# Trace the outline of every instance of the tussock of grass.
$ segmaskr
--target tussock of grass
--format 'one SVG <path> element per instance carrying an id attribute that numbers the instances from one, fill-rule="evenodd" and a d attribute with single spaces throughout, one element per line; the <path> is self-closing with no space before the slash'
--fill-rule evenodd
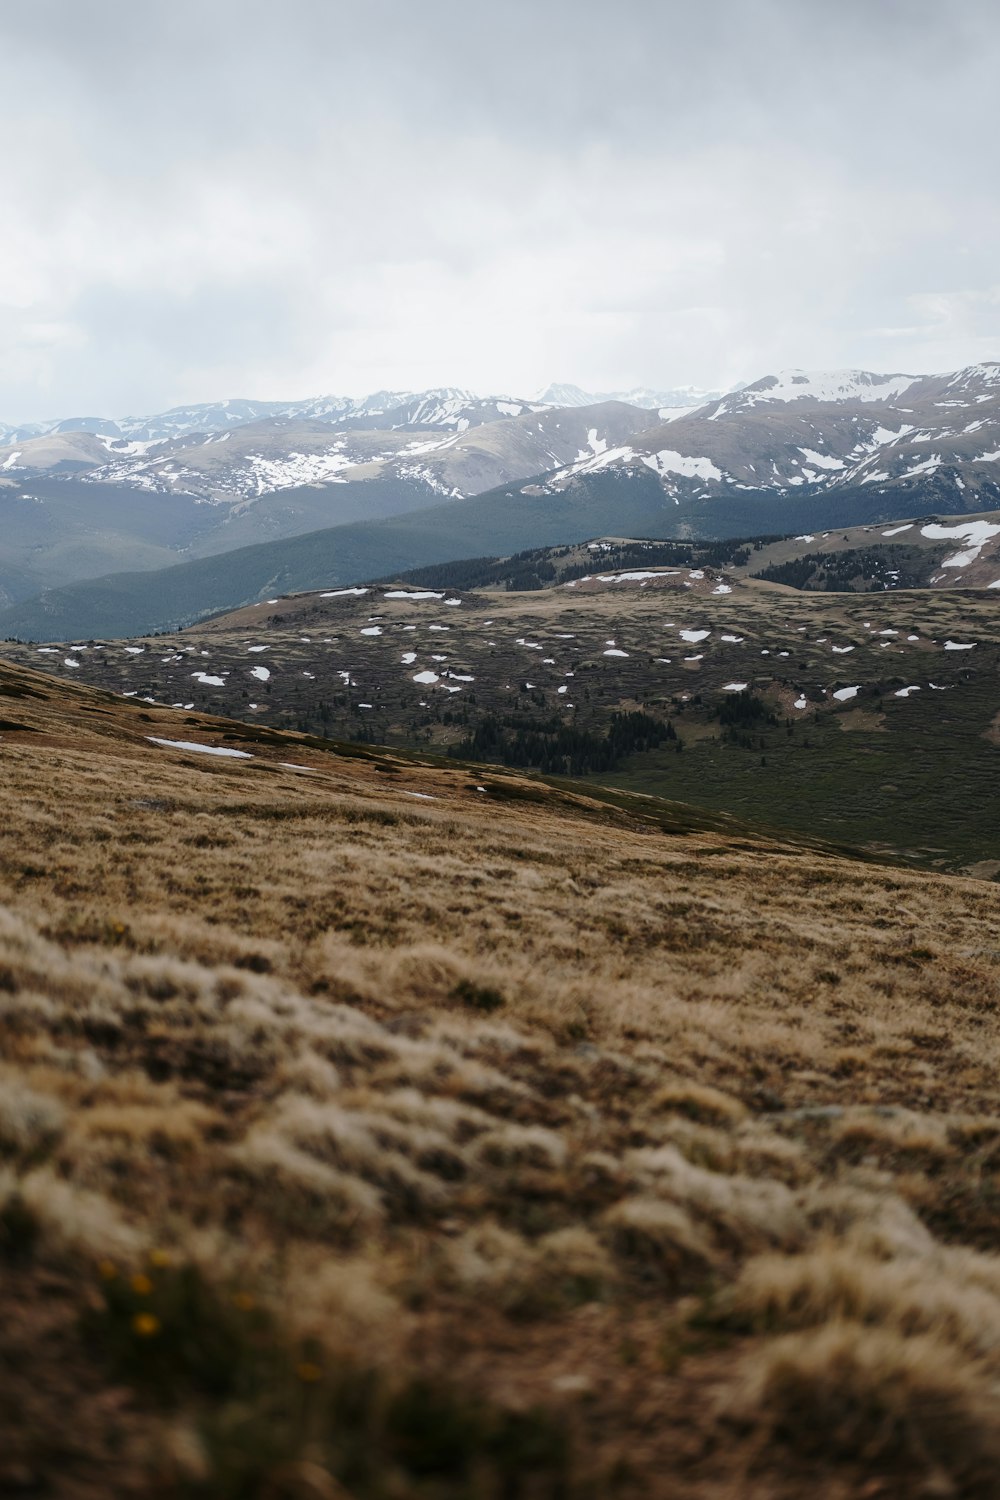
<path id="1" fill-rule="evenodd" d="M 753 1428 L 758 1445 L 763 1439 L 822 1466 L 859 1461 L 867 1473 L 885 1477 L 882 1493 L 958 1495 L 974 1500 L 995 1496 L 1000 1450 L 1000 1401 L 987 1386 L 977 1365 L 929 1337 L 907 1337 L 845 1323 L 828 1325 L 812 1335 L 787 1335 L 761 1348 L 728 1399 L 728 1416 Z"/>

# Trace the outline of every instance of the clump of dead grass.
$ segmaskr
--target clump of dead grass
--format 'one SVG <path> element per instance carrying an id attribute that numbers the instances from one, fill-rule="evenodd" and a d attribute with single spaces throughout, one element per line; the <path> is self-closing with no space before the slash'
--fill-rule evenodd
<path id="1" fill-rule="evenodd" d="M 764 1451 L 785 1448 L 812 1465 L 850 1464 L 870 1474 L 888 1476 L 896 1493 L 934 1493 L 983 1500 L 996 1495 L 996 1477 L 1000 1456 L 1000 1401 L 977 1364 L 929 1336 L 904 1337 L 894 1332 L 839 1321 L 806 1334 L 789 1334 L 754 1350 L 725 1401 L 725 1416 L 752 1436 L 748 1468 L 759 1466 Z"/>

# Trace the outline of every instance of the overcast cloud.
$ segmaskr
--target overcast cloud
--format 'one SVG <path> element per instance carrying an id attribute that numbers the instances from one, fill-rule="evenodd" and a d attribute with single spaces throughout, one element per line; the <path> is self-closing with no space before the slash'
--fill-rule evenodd
<path id="1" fill-rule="evenodd" d="M 996 155 L 1000 8 L 990 0 L 534 0 L 281 0 L 0 0 L 0 105 L 4 150 L 0 236 L 0 419 L 20 420 L 73 413 L 120 415 L 226 395 L 273 397 L 447 384 L 525 395 L 556 378 L 594 387 L 730 383 L 791 365 L 925 371 L 1000 358 L 1000 183 Z"/>

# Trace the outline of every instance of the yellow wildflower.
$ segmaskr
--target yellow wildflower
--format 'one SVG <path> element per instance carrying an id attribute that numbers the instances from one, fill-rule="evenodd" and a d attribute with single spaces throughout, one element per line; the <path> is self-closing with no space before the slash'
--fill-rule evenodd
<path id="1" fill-rule="evenodd" d="M 153 1313 L 137 1313 L 132 1319 L 132 1329 L 140 1337 L 153 1337 L 159 1332 L 161 1327 L 160 1321 Z"/>
<path id="2" fill-rule="evenodd" d="M 300 1381 L 304 1383 L 315 1383 L 322 1379 L 323 1372 L 320 1366 L 310 1361 L 303 1361 L 296 1365 L 296 1373 Z"/>
<path id="3" fill-rule="evenodd" d="M 109 1281 L 115 1279 L 118 1273 L 115 1265 L 110 1259 L 102 1259 L 97 1266 L 98 1272 L 102 1279 Z"/>
<path id="4" fill-rule="evenodd" d="M 132 1289 L 137 1295 L 144 1296 L 149 1295 L 153 1289 L 153 1284 L 149 1277 L 142 1273 L 137 1273 L 131 1277 L 131 1285 Z"/>
<path id="5" fill-rule="evenodd" d="M 152 1266 L 160 1268 L 164 1268 L 169 1267 L 172 1263 L 172 1257 L 169 1251 L 162 1249 L 152 1249 L 149 1254 L 149 1261 Z"/>

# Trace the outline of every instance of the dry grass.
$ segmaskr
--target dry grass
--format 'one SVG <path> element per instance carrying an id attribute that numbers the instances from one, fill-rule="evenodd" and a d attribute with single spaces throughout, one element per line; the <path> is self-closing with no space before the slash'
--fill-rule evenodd
<path id="1" fill-rule="evenodd" d="M 150 746 L 146 734 L 218 744 L 227 727 L 63 689 L 29 673 L 0 670 L 23 732 L 4 732 L 0 764 L 8 823 L 0 860 L 0 1237 L 6 1311 L 0 1330 L 0 1410 L 6 1410 L 0 1489 L 91 1500 L 114 1494 L 451 1500 L 456 1497 L 969 1495 L 997 1495 L 1000 1261 L 993 1253 L 1000 1192 L 996 951 L 1000 949 L 1000 892 L 986 884 L 833 860 L 788 846 L 710 833 L 666 836 L 608 808 L 506 778 L 501 800 L 460 770 L 381 756 L 341 758 L 291 740 L 238 763 Z"/>

